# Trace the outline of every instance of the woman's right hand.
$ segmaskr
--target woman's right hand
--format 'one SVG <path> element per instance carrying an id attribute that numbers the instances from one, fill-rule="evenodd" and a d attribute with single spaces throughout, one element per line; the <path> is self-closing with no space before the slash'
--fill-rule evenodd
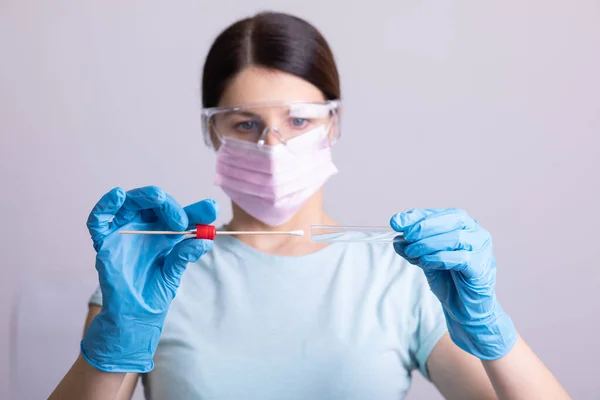
<path id="1" fill-rule="evenodd" d="M 153 358 L 169 306 L 175 296 L 183 273 L 190 262 L 195 262 L 212 247 L 212 240 L 184 239 L 180 235 L 122 235 L 117 232 L 122 228 L 129 230 L 164 230 L 183 231 L 195 224 L 210 224 L 216 219 L 219 209 L 213 200 L 207 199 L 183 208 L 169 195 L 159 188 L 150 186 L 136 189 L 126 192 L 119 188 L 115 188 L 103 196 L 90 213 L 87 224 L 97 253 L 96 262 L 103 302 L 102 309 L 90 325 L 81 343 L 81 353 L 91 365 L 100 370 L 110 372 L 132 372 L 145 373 L 153 369 Z"/>

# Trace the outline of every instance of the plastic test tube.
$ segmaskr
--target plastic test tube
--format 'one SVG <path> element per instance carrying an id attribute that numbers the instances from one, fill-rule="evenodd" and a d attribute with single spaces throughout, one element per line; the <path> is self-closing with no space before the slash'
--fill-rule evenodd
<path id="1" fill-rule="evenodd" d="M 402 240 L 402 233 L 395 231 L 390 227 L 353 226 L 317 225 L 311 225 L 311 241 L 324 243 L 347 242 L 378 243 L 393 243 Z"/>
<path id="2" fill-rule="evenodd" d="M 196 229 L 187 231 L 120 231 L 119 234 L 131 234 L 154 235 L 184 235 L 182 236 L 192 235 L 199 239 L 203 239 L 214 240 L 217 235 L 279 235 L 302 236 L 304 235 L 304 231 L 300 230 L 288 231 L 217 231 L 216 226 L 212 225 L 197 224 Z"/>

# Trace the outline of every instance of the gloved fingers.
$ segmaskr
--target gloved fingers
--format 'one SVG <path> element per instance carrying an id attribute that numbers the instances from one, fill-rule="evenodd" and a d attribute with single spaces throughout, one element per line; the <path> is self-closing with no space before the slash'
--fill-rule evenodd
<path id="1" fill-rule="evenodd" d="M 215 200 L 211 199 L 205 199 L 187 206 L 184 209 L 188 217 L 190 227 L 194 226 L 197 224 L 209 224 L 215 221 L 220 211 L 219 207 Z"/>
<path id="2" fill-rule="evenodd" d="M 188 264 L 198 261 L 201 256 L 210 251 L 213 245 L 213 241 L 209 240 L 188 239 L 182 241 L 175 245 L 171 251 L 167 256 L 161 270 L 164 283 L 168 289 L 175 291 L 179 286 L 181 278 Z"/>
<path id="3" fill-rule="evenodd" d="M 419 266 L 426 271 L 443 270 L 450 270 L 463 271 L 467 270 L 473 253 L 466 250 L 457 250 L 455 251 L 441 251 L 436 253 L 423 256 L 419 258 Z"/>
<path id="4" fill-rule="evenodd" d="M 158 208 L 154 209 L 160 222 L 166 226 L 166 228 L 175 231 L 183 231 L 188 227 L 189 223 L 187 214 L 183 208 L 172 196 L 165 192 L 165 201 Z"/>
<path id="5" fill-rule="evenodd" d="M 419 260 L 415 258 L 415 259 L 408 257 L 405 252 L 405 248 L 409 245 L 409 242 L 408 242 L 402 238 L 399 238 L 394 241 L 393 245 L 396 252 L 398 254 L 408 261 L 410 263 L 414 265 L 418 265 Z"/>
<path id="6" fill-rule="evenodd" d="M 442 208 L 424 208 L 422 209 L 413 209 L 403 212 L 395 214 L 390 220 L 390 224 L 393 229 L 399 232 L 402 232 L 416 223 L 429 216 L 447 210 Z"/>
<path id="7" fill-rule="evenodd" d="M 411 258 L 416 258 L 442 251 L 451 251 L 458 250 L 477 251 L 483 247 L 489 239 L 489 235 L 485 230 L 481 229 L 468 230 L 466 229 L 457 229 L 452 231 L 432 236 L 430 236 L 407 245 L 404 251 L 407 256 Z"/>
<path id="8" fill-rule="evenodd" d="M 122 226 L 129 222 L 139 214 L 142 214 L 144 219 L 162 223 L 167 230 L 182 231 L 188 226 L 187 216 L 182 208 L 170 195 L 160 188 L 155 186 L 149 186 L 138 188 L 128 191 L 124 204 L 115 217 L 115 225 Z M 153 213 L 158 217 L 155 220 Z"/>
<path id="9" fill-rule="evenodd" d="M 472 230 L 477 227 L 477 222 L 470 218 L 466 212 L 462 210 L 452 209 L 447 209 L 441 212 L 427 216 L 404 231 L 404 238 L 410 242 L 415 242 L 425 238 L 461 229 Z"/>
<path id="10" fill-rule="evenodd" d="M 166 194 L 162 189 L 154 186 L 148 186 L 146 187 L 137 188 L 127 191 L 125 200 L 121 208 L 116 214 L 113 222 L 114 222 L 116 226 L 123 226 L 135 218 L 141 210 L 153 209 L 159 206 L 165 202 Z"/>
<path id="11" fill-rule="evenodd" d="M 158 217 L 155 211 L 151 209 L 147 209 L 145 210 L 141 210 L 140 215 L 141 218 L 143 222 L 148 223 L 154 223 L 158 221 Z"/>
<path id="12" fill-rule="evenodd" d="M 123 189 L 116 187 L 101 197 L 88 216 L 87 226 L 93 241 L 96 242 L 96 241 L 112 232 L 113 228 L 112 222 L 115 215 L 123 205 L 126 195 Z"/>

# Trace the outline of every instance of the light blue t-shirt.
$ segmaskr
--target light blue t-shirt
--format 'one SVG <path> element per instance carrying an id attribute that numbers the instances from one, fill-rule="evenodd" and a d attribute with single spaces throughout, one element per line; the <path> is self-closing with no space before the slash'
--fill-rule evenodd
<path id="1" fill-rule="evenodd" d="M 440 303 L 430 290 L 422 271 L 397 255 L 390 244 L 335 243 L 309 255 L 297 257 L 276 256 L 263 253 L 230 236 L 221 235 L 216 238 L 213 249 L 196 263 L 189 265 L 167 316 L 154 360 L 155 368 L 143 377 L 145 397 L 152 400 L 173 399 L 234 400 L 245 399 L 271 400 L 322 399 L 398 400 L 404 398 L 410 386 L 412 370 L 418 369 L 428 379 L 426 361 L 435 344 L 447 330 Z M 98 289 L 89 302 L 101 305 L 101 294 Z"/>

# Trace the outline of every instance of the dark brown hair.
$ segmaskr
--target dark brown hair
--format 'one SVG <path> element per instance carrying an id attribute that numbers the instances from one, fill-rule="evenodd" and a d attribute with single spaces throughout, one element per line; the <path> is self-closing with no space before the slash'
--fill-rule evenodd
<path id="1" fill-rule="evenodd" d="M 316 28 L 304 20 L 288 14 L 271 12 L 263 12 L 252 17 L 239 20 L 220 33 L 211 46 L 204 65 L 202 81 L 202 101 L 204 108 L 217 106 L 228 82 L 238 73 L 245 68 L 252 65 L 290 73 L 307 81 L 319 88 L 328 100 L 341 98 L 339 77 L 334 58 L 327 42 Z"/>

